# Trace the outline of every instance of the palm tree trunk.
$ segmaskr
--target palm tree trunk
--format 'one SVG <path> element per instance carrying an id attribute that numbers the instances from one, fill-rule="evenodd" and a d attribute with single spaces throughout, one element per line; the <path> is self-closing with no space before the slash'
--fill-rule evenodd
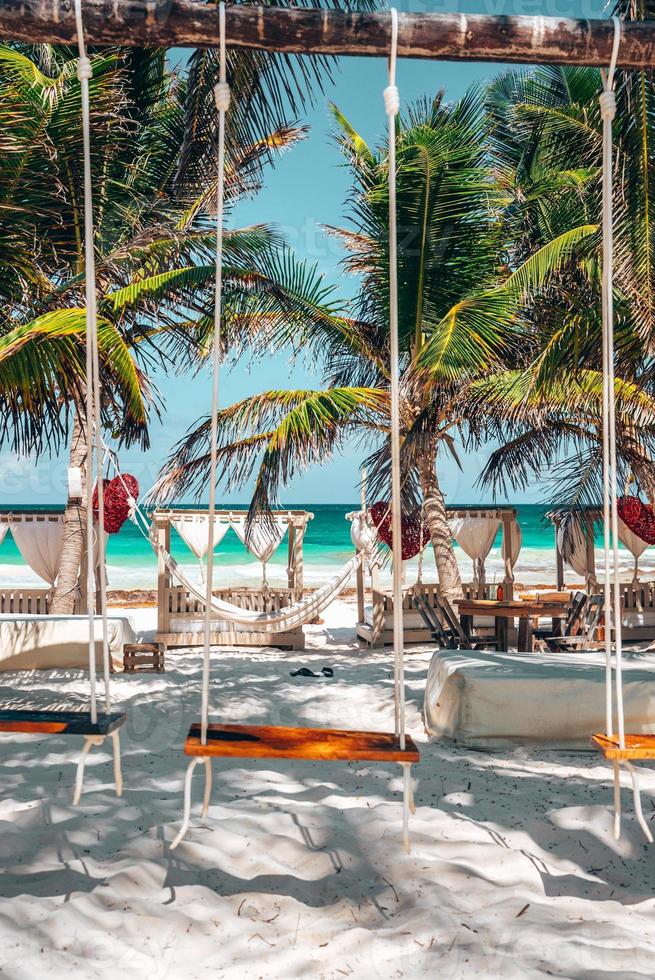
<path id="1" fill-rule="evenodd" d="M 83 495 L 81 500 L 69 498 L 64 514 L 62 545 L 59 559 L 58 576 L 50 607 L 53 614 L 73 614 L 85 546 L 86 515 L 87 501 L 85 416 L 83 411 L 78 404 L 74 415 L 70 455 L 70 467 L 80 467 L 82 475 L 82 485 Z"/>
<path id="2" fill-rule="evenodd" d="M 436 453 L 427 452 L 419 465 L 419 478 L 423 499 L 425 519 L 430 532 L 438 574 L 440 588 L 443 595 L 451 601 L 457 601 L 463 595 L 460 572 L 454 551 L 451 532 L 448 524 L 443 494 L 440 488 L 436 473 Z"/>

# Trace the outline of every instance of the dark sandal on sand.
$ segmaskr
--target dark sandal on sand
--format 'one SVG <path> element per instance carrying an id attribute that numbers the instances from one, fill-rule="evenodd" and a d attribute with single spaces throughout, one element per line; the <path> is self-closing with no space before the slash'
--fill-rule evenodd
<path id="1" fill-rule="evenodd" d="M 330 667 L 325 667 L 321 668 L 321 673 L 316 673 L 307 667 L 303 667 L 290 672 L 290 676 L 295 677 L 300 676 L 305 677 L 320 678 L 321 676 L 326 677 L 333 677 L 334 673 L 333 669 Z"/>

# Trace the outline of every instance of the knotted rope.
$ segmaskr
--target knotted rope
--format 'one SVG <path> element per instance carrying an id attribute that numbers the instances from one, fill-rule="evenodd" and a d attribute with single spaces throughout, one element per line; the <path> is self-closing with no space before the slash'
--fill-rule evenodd
<path id="1" fill-rule="evenodd" d="M 388 76 L 388 84 L 383 93 L 388 125 L 389 244 L 390 369 L 391 425 L 390 430 L 392 483 L 391 491 L 393 582 L 394 697 L 395 729 L 402 751 L 406 747 L 405 728 L 403 597 L 402 527 L 401 514 L 399 353 L 398 330 L 397 226 L 396 221 L 396 120 L 400 104 L 399 92 L 396 86 L 396 72 L 398 29 L 398 14 L 396 8 L 391 8 L 391 39 Z M 405 848 L 409 850 L 408 822 L 411 793 L 411 775 L 409 766 L 404 764 L 403 805 L 403 833 Z"/>
<path id="2" fill-rule="evenodd" d="M 93 477 L 94 449 L 99 472 L 102 458 L 102 442 L 100 400 L 100 381 L 97 324 L 97 306 L 90 138 L 90 115 L 89 82 L 93 75 L 92 64 L 86 53 L 82 8 L 82 0 L 75 0 L 75 12 L 78 48 L 77 76 L 80 82 L 83 141 L 84 256 L 86 321 L 86 424 L 87 480 L 86 547 L 87 557 L 87 600 L 89 631 L 90 712 L 93 723 L 97 721 L 95 634 L 95 570 L 96 556 L 91 489 Z M 106 711 L 110 711 L 110 656 L 108 639 L 104 518 L 104 494 L 102 472 L 97 481 L 98 513 L 97 557 L 99 569 L 99 584 L 102 624 L 103 673 Z"/>
<path id="3" fill-rule="evenodd" d="M 204 643 L 201 716 L 201 744 L 206 745 L 209 710 L 209 690 L 214 551 L 214 525 L 216 506 L 216 482 L 218 435 L 219 384 L 221 349 L 222 277 L 224 206 L 225 132 L 225 116 L 230 104 L 230 88 L 226 80 L 225 6 L 222 1 L 219 5 L 219 80 L 213 89 L 218 116 L 216 227 L 214 334 L 212 353 L 212 389 L 210 447 L 210 472 L 208 518 L 208 539 L 204 620 Z"/>
<path id="4" fill-rule="evenodd" d="M 615 669 L 617 728 L 620 747 L 625 747 L 624 715 L 622 683 L 622 630 L 617 497 L 617 455 L 616 442 L 614 320 L 613 297 L 613 143 L 612 124 L 616 115 L 615 74 L 621 36 L 621 20 L 613 16 L 614 40 L 609 69 L 601 72 L 604 89 L 599 98 L 603 130 L 602 174 L 603 215 L 602 220 L 603 246 L 602 277 L 603 435 L 603 510 L 604 532 L 606 694 L 606 731 L 609 737 L 613 734 L 612 699 L 612 630 L 615 638 Z M 613 598 L 610 572 L 610 551 L 613 559 Z"/>

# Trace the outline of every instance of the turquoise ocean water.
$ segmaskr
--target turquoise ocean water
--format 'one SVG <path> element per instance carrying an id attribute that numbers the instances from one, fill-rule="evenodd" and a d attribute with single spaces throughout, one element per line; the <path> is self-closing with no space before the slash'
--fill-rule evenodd
<path id="1" fill-rule="evenodd" d="M 358 509 L 358 504 L 324 505 L 294 505 L 294 509 L 306 509 L 314 514 L 305 536 L 305 579 L 307 584 L 320 584 L 354 554 L 350 538 L 350 525 L 344 514 Z M 553 527 L 544 517 L 548 508 L 537 505 L 518 505 L 517 509 L 523 537 L 523 547 L 515 571 L 517 581 L 528 583 L 550 583 L 555 581 L 555 537 Z M 110 536 L 108 546 L 108 574 L 110 588 L 117 589 L 156 587 L 156 562 L 151 547 L 133 524 L 128 522 L 117 535 Z M 216 552 L 216 584 L 255 584 L 261 579 L 261 565 L 246 550 L 233 531 L 229 530 Z M 0 587 L 43 584 L 24 563 L 9 532 L 0 546 Z M 285 585 L 287 546 L 286 537 L 269 563 L 268 577 L 271 584 Z M 170 548 L 177 560 L 195 575 L 199 575 L 198 561 L 174 531 Z M 487 561 L 487 581 L 502 581 L 503 573 L 499 534 Z M 471 561 L 458 549 L 464 579 L 471 578 Z M 425 551 L 424 577 L 427 581 L 434 566 L 430 548 Z M 655 568 L 649 549 L 639 561 L 644 573 Z M 631 567 L 630 554 L 624 550 L 621 561 L 627 572 Z M 416 569 L 416 560 L 408 563 L 407 578 L 409 582 Z M 597 549 L 603 546 L 599 536 L 596 541 Z M 13 508 L 2 507 L 4 513 Z"/>

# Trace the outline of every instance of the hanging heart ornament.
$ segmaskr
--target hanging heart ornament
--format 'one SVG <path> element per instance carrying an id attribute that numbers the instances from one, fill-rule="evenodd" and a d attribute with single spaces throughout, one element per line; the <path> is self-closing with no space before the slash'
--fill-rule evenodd
<path id="1" fill-rule="evenodd" d="M 640 498 L 633 496 L 625 496 L 618 499 L 617 504 L 618 515 L 632 532 L 638 537 L 649 544 L 655 544 L 655 513 L 651 505 L 644 503 Z"/>
<path id="2" fill-rule="evenodd" d="M 139 484 L 135 477 L 129 474 L 122 474 L 111 479 L 103 481 L 104 501 L 104 530 L 111 535 L 118 532 L 129 517 L 139 494 Z M 92 501 L 94 520 L 98 521 L 98 494 L 96 486 L 93 493 Z"/>
<path id="3" fill-rule="evenodd" d="M 402 560 L 408 560 L 419 554 L 430 541 L 430 532 L 426 523 L 422 522 L 420 508 L 401 515 L 401 524 Z M 370 507 L 370 514 L 372 521 L 376 528 L 379 539 L 392 548 L 392 524 L 390 504 L 379 500 Z"/>

